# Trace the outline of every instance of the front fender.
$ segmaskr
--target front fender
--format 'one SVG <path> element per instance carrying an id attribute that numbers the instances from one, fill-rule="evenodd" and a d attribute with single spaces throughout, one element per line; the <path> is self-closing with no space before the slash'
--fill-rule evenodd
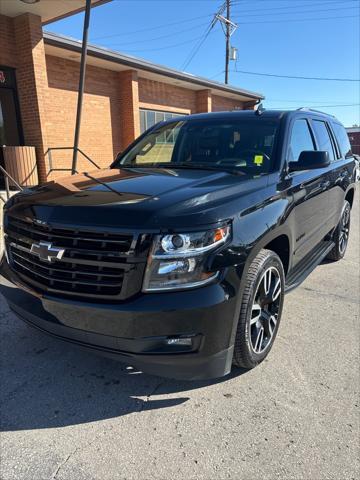
<path id="1" fill-rule="evenodd" d="M 292 205 L 291 200 L 285 192 L 275 195 L 266 201 L 241 213 L 234 222 L 233 227 L 233 245 L 232 250 L 236 252 L 238 263 L 233 263 L 239 283 L 235 313 L 235 317 L 231 339 L 232 345 L 235 340 L 236 332 L 243 294 L 247 277 L 247 273 L 252 262 L 258 253 L 271 242 L 280 236 L 285 235 L 289 242 L 289 257 L 293 249 L 293 244 L 294 240 L 291 225 L 292 221 L 291 210 Z M 291 263 L 291 258 L 289 258 L 289 266 Z"/>

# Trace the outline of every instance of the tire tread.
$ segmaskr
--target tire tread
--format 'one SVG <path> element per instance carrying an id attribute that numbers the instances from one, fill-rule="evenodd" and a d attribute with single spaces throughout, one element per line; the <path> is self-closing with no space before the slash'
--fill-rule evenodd
<path id="1" fill-rule="evenodd" d="M 252 296 L 255 283 L 258 276 L 259 272 L 269 258 L 276 256 L 278 261 L 282 265 L 281 261 L 277 254 L 271 250 L 266 249 L 262 249 L 254 259 L 249 268 L 247 274 L 246 283 L 243 294 L 242 299 L 237 330 L 234 347 L 233 365 L 237 367 L 249 369 L 255 367 L 260 361 L 254 364 L 254 360 L 250 358 L 246 342 L 244 342 L 244 334 L 247 317 L 248 306 Z"/>

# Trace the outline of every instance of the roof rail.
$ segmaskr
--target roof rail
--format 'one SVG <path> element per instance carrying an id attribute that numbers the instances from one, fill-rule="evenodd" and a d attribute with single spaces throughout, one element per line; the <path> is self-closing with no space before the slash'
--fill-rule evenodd
<path id="1" fill-rule="evenodd" d="M 322 111 L 307 107 L 301 107 L 295 110 L 298 111 L 308 111 L 312 112 L 319 113 L 336 118 L 335 116 Z"/>

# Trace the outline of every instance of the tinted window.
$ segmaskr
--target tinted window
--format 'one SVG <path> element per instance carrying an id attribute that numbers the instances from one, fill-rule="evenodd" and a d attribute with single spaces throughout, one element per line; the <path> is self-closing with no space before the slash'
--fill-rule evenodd
<path id="1" fill-rule="evenodd" d="M 318 150 L 323 151 L 328 151 L 330 160 L 331 161 L 335 160 L 333 147 L 329 133 L 325 122 L 317 120 L 313 120 L 312 122 L 316 137 L 318 144 Z"/>
<path id="2" fill-rule="evenodd" d="M 195 168 L 202 166 L 219 169 L 240 169 L 243 173 L 256 174 L 262 174 L 270 171 L 278 124 L 279 122 L 255 117 L 248 120 L 208 120 L 176 121 L 156 128 L 139 141 L 121 160 L 122 165 L 129 165 L 154 166 L 166 163 L 170 166 L 182 165 L 182 167 Z"/>
<path id="3" fill-rule="evenodd" d="M 307 121 L 304 119 L 299 119 L 294 122 L 292 129 L 289 148 L 288 157 L 288 161 L 298 161 L 301 151 L 307 151 L 314 150 L 314 144 L 312 138 Z"/>
<path id="4" fill-rule="evenodd" d="M 349 138 L 345 129 L 342 125 L 333 122 L 332 126 L 337 139 L 340 150 L 342 157 L 347 158 L 351 157 L 352 154 L 351 149 Z"/>

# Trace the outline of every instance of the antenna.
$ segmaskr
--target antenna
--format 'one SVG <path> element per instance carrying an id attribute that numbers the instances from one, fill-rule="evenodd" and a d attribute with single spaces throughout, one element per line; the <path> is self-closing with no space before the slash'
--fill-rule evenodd
<path id="1" fill-rule="evenodd" d="M 264 108 L 262 103 L 261 102 L 258 106 L 257 111 L 256 109 L 255 114 L 259 116 L 262 115 L 265 110 L 265 108 Z"/>

